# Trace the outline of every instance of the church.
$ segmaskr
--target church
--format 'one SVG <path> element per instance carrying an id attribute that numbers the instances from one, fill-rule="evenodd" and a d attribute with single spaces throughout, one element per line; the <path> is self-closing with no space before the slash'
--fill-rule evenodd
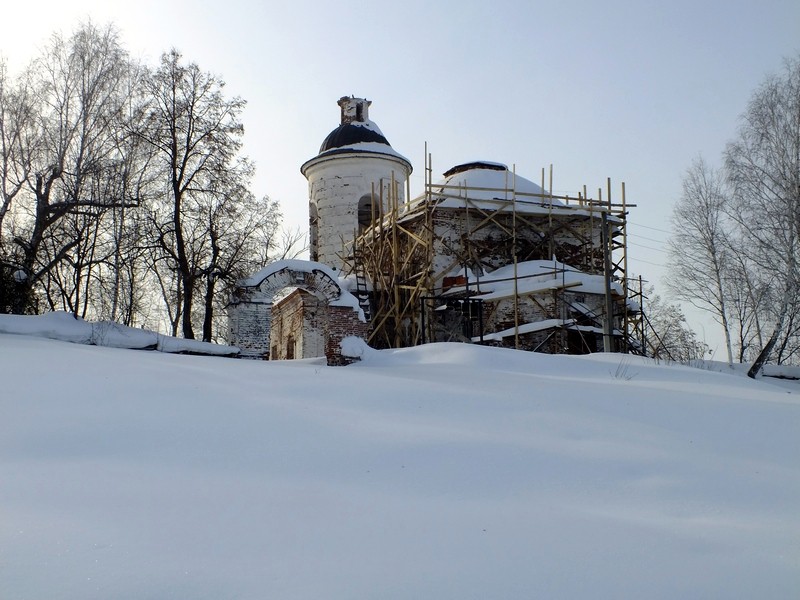
<path id="1" fill-rule="evenodd" d="M 308 181 L 310 261 L 280 261 L 241 282 L 228 307 L 230 344 L 240 347 L 243 356 L 276 360 L 326 356 L 329 364 L 347 364 L 339 349 L 344 338 L 355 335 L 376 348 L 397 348 L 438 341 L 460 341 L 542 352 L 575 354 L 632 349 L 630 333 L 637 327 L 638 305 L 630 300 L 626 284 L 626 220 L 628 209 L 623 185 L 620 203 L 612 203 L 609 181 L 606 199 L 589 197 L 585 189 L 574 196 L 557 196 L 545 188 L 543 170 L 541 186 L 496 162 L 478 161 L 453 166 L 434 182 L 431 166 L 425 164 L 425 189 L 421 195 L 410 198 L 411 162 L 393 148 L 379 127 L 369 117 L 370 100 L 346 96 L 339 100 L 341 123 L 326 136 L 317 154 L 299 168 Z"/>

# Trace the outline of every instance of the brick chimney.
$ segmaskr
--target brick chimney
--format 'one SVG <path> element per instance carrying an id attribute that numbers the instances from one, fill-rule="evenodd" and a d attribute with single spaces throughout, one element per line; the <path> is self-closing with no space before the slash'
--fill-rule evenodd
<path id="1" fill-rule="evenodd" d="M 368 111 L 371 101 L 362 98 L 350 97 L 345 96 L 339 99 L 338 103 L 341 108 L 341 124 L 356 122 L 364 122 L 369 120 Z"/>

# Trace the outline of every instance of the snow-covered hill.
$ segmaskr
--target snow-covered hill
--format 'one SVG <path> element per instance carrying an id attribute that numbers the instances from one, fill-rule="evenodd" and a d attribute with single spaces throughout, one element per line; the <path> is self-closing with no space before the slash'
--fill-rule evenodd
<path id="1" fill-rule="evenodd" d="M 437 344 L 397 351 L 367 352 L 361 363 L 340 369 L 312 361 L 260 362 L 95 347 L 0 333 L 0 599 L 282 599 L 745 598 L 795 598 L 800 590 L 800 397 L 797 392 L 762 381 L 618 355 L 550 356 L 455 344 Z"/>

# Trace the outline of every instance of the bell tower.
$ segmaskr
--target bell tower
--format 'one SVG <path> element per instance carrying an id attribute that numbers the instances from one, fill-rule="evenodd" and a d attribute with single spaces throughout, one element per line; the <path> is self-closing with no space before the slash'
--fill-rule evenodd
<path id="1" fill-rule="evenodd" d="M 370 222 L 373 215 L 385 214 L 391 193 L 395 193 L 400 204 L 405 201 L 406 182 L 412 171 L 411 163 L 393 149 L 377 125 L 369 119 L 370 100 L 352 97 L 340 97 L 341 123 L 324 140 L 317 155 L 303 164 L 300 170 L 309 183 L 310 245 L 311 259 L 326 264 L 338 271 L 343 268 L 342 256 L 349 252 L 354 236 Z"/>

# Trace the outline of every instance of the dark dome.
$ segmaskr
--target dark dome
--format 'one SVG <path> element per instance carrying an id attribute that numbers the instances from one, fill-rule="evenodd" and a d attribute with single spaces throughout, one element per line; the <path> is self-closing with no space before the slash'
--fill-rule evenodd
<path id="1" fill-rule="evenodd" d="M 323 142 L 320 148 L 319 153 L 338 148 L 346 147 L 361 143 L 378 143 L 390 146 L 389 142 L 379 131 L 361 124 L 347 123 L 343 123 L 329 134 Z"/>

